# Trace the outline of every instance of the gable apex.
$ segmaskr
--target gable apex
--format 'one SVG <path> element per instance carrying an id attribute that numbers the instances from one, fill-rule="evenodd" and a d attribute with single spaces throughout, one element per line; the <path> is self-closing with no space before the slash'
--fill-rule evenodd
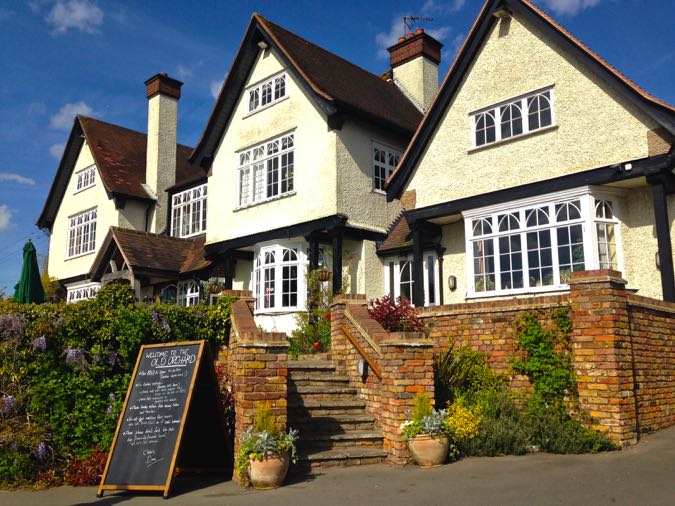
<path id="1" fill-rule="evenodd" d="M 675 107 L 646 92 L 600 57 L 572 35 L 529 0 L 486 0 L 467 37 L 460 48 L 444 80 L 434 101 L 420 124 L 402 157 L 397 168 L 390 177 L 387 183 L 387 198 L 389 202 L 401 194 L 431 139 L 439 126 L 448 107 L 459 91 L 466 76 L 480 53 L 484 43 L 499 18 L 510 15 L 520 18 L 536 28 L 558 47 L 572 56 L 583 66 L 592 71 L 605 85 L 671 134 L 675 134 Z"/>

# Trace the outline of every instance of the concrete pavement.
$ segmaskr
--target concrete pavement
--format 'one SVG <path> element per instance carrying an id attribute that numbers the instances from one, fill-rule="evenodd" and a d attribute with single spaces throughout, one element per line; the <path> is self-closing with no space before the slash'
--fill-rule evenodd
<path id="1" fill-rule="evenodd" d="M 566 455 L 535 454 L 520 457 L 470 458 L 434 469 L 424 470 L 411 466 L 401 468 L 384 465 L 331 469 L 311 478 L 296 478 L 280 490 L 257 492 L 247 491 L 228 481 L 187 478 L 177 481 L 176 493 L 167 503 L 157 494 L 132 493 L 108 493 L 101 500 L 95 497 L 96 488 L 61 487 L 38 492 L 26 490 L 0 493 L 0 506 L 117 505 L 248 505 L 263 504 L 267 506 L 285 505 L 302 506 L 363 505 L 543 505 L 675 505 L 675 426 L 655 434 L 644 437 L 640 444 L 624 451 L 591 455 Z"/>

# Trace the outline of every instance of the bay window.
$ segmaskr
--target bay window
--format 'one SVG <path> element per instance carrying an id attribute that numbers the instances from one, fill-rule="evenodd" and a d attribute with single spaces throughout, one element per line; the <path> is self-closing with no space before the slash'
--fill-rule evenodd
<path id="1" fill-rule="evenodd" d="M 493 295 L 566 289 L 573 272 L 589 269 L 606 268 L 618 269 L 618 222 L 615 216 L 616 195 L 608 195 L 606 190 L 586 188 L 465 212 L 465 225 L 469 295 Z"/>
<path id="2" fill-rule="evenodd" d="M 202 185 L 183 191 L 172 196 L 171 231 L 172 236 L 184 238 L 193 236 L 206 232 L 207 194 L 207 184 Z"/>
<path id="3" fill-rule="evenodd" d="M 294 192 L 294 134 L 290 133 L 238 153 L 238 185 L 239 189 L 238 206 L 241 207 L 261 202 Z"/>
<path id="4" fill-rule="evenodd" d="M 254 259 L 254 266 L 252 283 L 255 300 L 256 311 L 260 313 L 294 311 L 304 309 L 306 289 L 305 282 L 305 270 L 306 256 L 298 244 L 273 244 L 260 247 L 258 252 Z"/>

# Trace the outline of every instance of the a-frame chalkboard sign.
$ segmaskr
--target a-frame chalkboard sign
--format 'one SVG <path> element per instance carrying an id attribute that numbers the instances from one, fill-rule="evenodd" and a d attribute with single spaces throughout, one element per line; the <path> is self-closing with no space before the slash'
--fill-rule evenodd
<path id="1" fill-rule="evenodd" d="M 101 498 L 105 490 L 136 490 L 159 491 L 167 498 L 179 468 L 224 469 L 227 461 L 225 431 L 219 411 L 217 384 L 208 346 L 204 341 L 185 342 L 142 346 L 137 360 L 97 494 Z"/>

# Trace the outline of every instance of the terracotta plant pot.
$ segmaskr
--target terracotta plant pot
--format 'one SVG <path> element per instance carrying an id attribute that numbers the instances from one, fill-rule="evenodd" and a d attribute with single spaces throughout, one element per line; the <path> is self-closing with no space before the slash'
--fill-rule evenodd
<path id="1" fill-rule="evenodd" d="M 256 459 L 250 459 L 250 479 L 252 486 L 256 489 L 271 489 L 280 487 L 282 485 L 287 473 L 289 465 L 289 453 L 285 451 L 282 455 L 272 454 L 268 454 L 261 461 Z"/>
<path id="2" fill-rule="evenodd" d="M 445 462 L 448 453 L 449 445 L 449 441 L 447 436 L 438 436 L 434 437 L 426 434 L 421 434 L 410 440 L 408 444 L 409 449 L 417 465 L 423 468 L 428 468 L 440 466 Z"/>

